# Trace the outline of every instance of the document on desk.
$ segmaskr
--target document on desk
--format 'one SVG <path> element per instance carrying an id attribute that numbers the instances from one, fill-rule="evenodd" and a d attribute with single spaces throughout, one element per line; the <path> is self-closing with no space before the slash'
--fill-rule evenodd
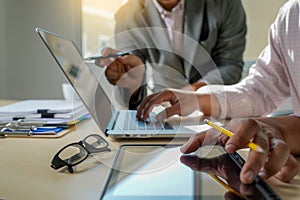
<path id="1" fill-rule="evenodd" d="M 0 134 L 7 136 L 28 135 L 26 136 L 39 135 L 55 135 L 59 134 L 74 125 L 90 117 L 89 113 L 84 106 L 80 101 L 75 102 L 63 100 L 25 100 L 5 106 L 0 107 Z"/>
<path id="2" fill-rule="evenodd" d="M 47 111 L 46 111 L 43 113 L 21 113 L 17 112 L 5 113 L 0 113 L 0 121 L 7 121 L 15 119 L 16 120 L 20 119 L 29 120 L 40 121 L 44 121 L 45 119 L 46 118 L 50 120 L 55 121 L 58 119 L 61 119 L 58 121 L 69 121 L 73 119 L 77 119 L 87 114 L 88 112 L 85 107 L 80 107 L 79 109 L 73 110 L 69 112 L 63 113 L 54 113 Z"/>
<path id="3" fill-rule="evenodd" d="M 80 101 L 76 101 L 72 102 L 72 101 L 61 100 L 55 99 L 57 100 L 36 100 L 26 100 L 4 106 L 0 107 L 0 122 L 21 120 L 24 121 L 44 121 L 48 122 L 57 123 L 70 122 L 82 118 L 88 114 L 88 112 L 85 107 Z"/>
<path id="4" fill-rule="evenodd" d="M 34 114 L 38 113 L 38 110 L 46 110 L 50 113 L 68 113 L 78 109 L 84 107 L 81 101 L 70 101 L 54 99 L 53 100 L 35 99 L 29 99 L 31 100 L 26 100 L 3 106 L 0 107 L 0 115 L 11 114 Z"/>

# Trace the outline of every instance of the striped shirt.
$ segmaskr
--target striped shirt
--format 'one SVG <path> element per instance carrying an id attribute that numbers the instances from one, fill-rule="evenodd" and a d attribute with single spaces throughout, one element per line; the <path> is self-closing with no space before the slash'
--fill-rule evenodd
<path id="1" fill-rule="evenodd" d="M 227 117 L 227 118 L 265 115 L 273 111 L 286 99 L 290 96 L 292 101 L 293 110 L 295 114 L 300 114 L 300 0 L 290 0 L 282 6 L 274 23 L 271 25 L 269 33 L 269 42 L 267 47 L 261 53 L 256 63 L 251 68 L 248 76 L 239 83 L 232 86 L 225 86 L 221 89 L 213 93 L 217 98 L 221 107 L 221 118 Z"/>

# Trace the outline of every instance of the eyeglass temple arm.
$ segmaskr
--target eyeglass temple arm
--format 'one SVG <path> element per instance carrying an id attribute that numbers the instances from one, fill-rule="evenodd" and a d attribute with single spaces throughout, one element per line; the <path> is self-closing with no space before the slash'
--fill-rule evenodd
<path id="1" fill-rule="evenodd" d="M 89 152 L 93 154 L 93 153 L 97 153 L 105 151 L 110 151 L 112 150 L 108 147 L 106 147 L 98 148 L 98 149 L 93 147 L 93 146 L 88 145 L 90 146 L 88 146 L 87 144 L 86 148 Z"/>
<path id="2" fill-rule="evenodd" d="M 80 152 L 76 154 L 69 158 L 65 160 L 63 160 L 67 163 L 74 163 L 74 161 L 82 159 L 84 157 L 86 157 L 86 154 L 85 156 L 83 152 Z"/>
<path id="3" fill-rule="evenodd" d="M 65 166 L 65 164 L 61 162 L 61 160 L 56 156 L 55 156 L 51 163 L 51 167 L 56 170 Z"/>

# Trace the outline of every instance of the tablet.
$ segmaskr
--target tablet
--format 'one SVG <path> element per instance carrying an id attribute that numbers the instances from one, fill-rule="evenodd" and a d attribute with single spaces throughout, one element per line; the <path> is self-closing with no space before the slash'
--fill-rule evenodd
<path id="1" fill-rule="evenodd" d="M 180 151 L 179 146 L 173 145 L 122 145 L 117 155 L 101 197 L 104 200 L 147 199 L 151 200 L 162 199 L 166 200 L 171 199 L 182 199 L 186 200 L 193 199 L 207 199 L 211 200 L 228 199 L 253 199 L 257 200 L 274 199 L 280 199 L 268 184 L 259 177 L 251 184 L 247 185 L 242 184 L 239 179 L 239 174 L 244 161 L 240 155 L 236 153 L 228 155 L 222 146 L 210 146 L 202 147 L 195 153 L 187 155 L 183 155 Z"/>

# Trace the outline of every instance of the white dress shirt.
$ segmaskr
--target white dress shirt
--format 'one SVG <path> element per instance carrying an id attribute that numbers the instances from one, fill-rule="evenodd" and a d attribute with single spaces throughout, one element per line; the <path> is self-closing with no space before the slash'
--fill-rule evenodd
<path id="1" fill-rule="evenodd" d="M 221 113 L 220 117 L 227 117 L 231 118 L 236 117 L 255 116 L 266 115 L 274 110 L 287 98 L 291 95 L 293 110 L 295 114 L 300 114 L 300 0 L 290 0 L 281 8 L 275 22 L 271 25 L 269 33 L 269 44 L 261 53 L 256 63 L 251 67 L 248 78 L 247 77 L 239 83 L 232 86 L 226 86 L 214 93 L 218 100 L 221 106 Z"/>
<path id="2" fill-rule="evenodd" d="M 183 32 L 183 28 L 184 8 L 184 0 L 179 1 L 179 3 L 170 11 L 165 10 L 158 2 L 157 0 L 153 0 L 153 2 L 155 6 L 160 14 L 161 18 L 165 24 L 168 31 L 168 35 L 172 44 L 174 49 L 175 49 L 179 52 L 182 52 L 183 39 L 181 34 L 174 34 L 174 32 L 184 33 Z"/>

